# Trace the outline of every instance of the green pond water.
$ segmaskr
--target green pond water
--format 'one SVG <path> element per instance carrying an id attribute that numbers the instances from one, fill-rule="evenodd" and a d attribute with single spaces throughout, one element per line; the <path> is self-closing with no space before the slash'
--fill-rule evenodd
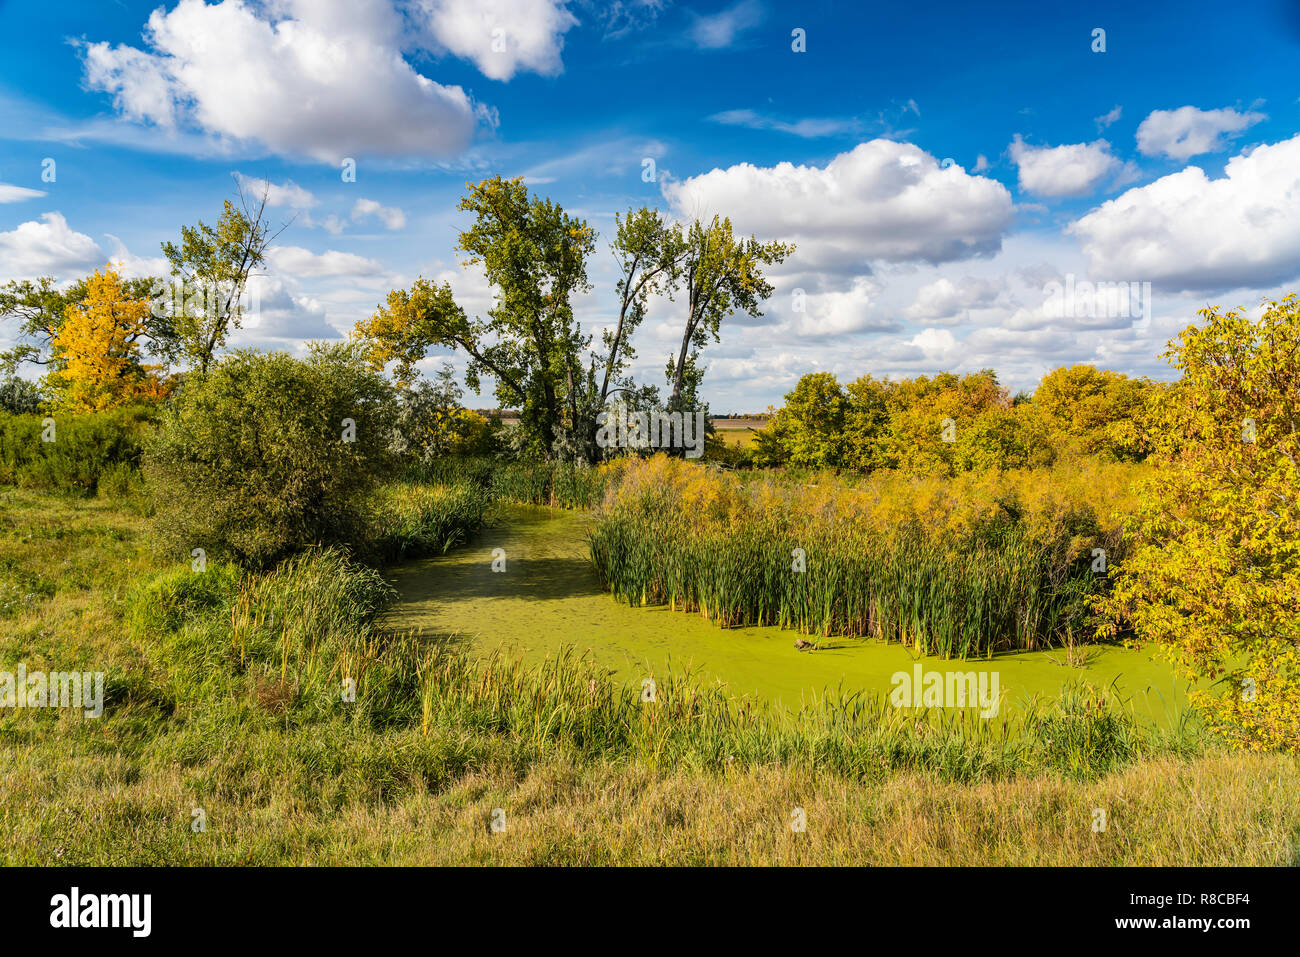
<path id="1" fill-rule="evenodd" d="M 722 681 L 733 695 L 755 695 L 781 705 L 796 707 L 828 689 L 889 691 L 894 672 L 912 672 L 917 659 L 902 645 L 870 640 L 830 639 L 817 651 L 795 650 L 796 633 L 774 627 L 720 628 L 700 616 L 660 607 L 633 608 L 618 602 L 602 590 L 587 558 L 586 513 L 529 506 L 508 506 L 499 523 L 447 555 L 405 563 L 387 572 L 400 595 L 386 623 L 395 629 L 456 636 L 477 652 L 500 651 L 536 660 L 571 647 L 590 656 L 621 679 L 637 685 L 643 677 L 687 668 L 706 682 Z M 1146 651 L 1092 645 L 1085 668 L 1065 667 L 1063 651 L 1009 653 L 967 662 L 921 657 L 925 671 L 997 670 L 1004 701 L 1014 708 L 1035 695 L 1055 697 L 1064 682 L 1080 676 L 1097 685 L 1115 684 L 1137 713 L 1168 727 L 1186 707 L 1185 684 L 1176 681 L 1169 667 Z M 506 571 L 492 572 L 494 548 L 505 549 Z"/>

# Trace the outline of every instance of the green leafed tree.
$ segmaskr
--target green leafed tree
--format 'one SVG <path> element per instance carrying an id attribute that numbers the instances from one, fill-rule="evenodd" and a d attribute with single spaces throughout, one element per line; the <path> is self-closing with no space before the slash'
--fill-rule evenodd
<path id="1" fill-rule="evenodd" d="M 521 409 L 521 429 L 533 453 L 543 457 L 592 462 L 602 455 L 597 445 L 598 417 L 617 396 L 638 408 L 659 403 L 655 389 L 637 385 L 627 371 L 636 356 L 633 338 L 655 296 L 678 297 L 684 285 L 689 308 L 681 362 L 670 364 L 669 380 L 678 407 L 692 406 L 701 374 L 697 350 L 717 334 L 723 318 L 738 308 L 756 316 L 758 304 L 772 292 L 759 267 L 783 259 L 789 247 L 733 239 L 727 220 L 683 229 L 652 209 L 642 208 L 618 217 L 612 249 L 617 271 L 617 309 L 596 347 L 574 315 L 574 298 L 590 291 L 587 269 L 597 235 L 584 221 L 567 215 L 557 203 L 530 195 L 521 178 L 494 177 L 470 186 L 459 208 L 474 217 L 457 242 L 465 264 L 481 266 L 495 296 L 486 317 L 470 317 L 457 302 L 450 286 L 419 278 L 409 289 L 393 290 L 373 315 L 357 324 L 354 334 L 365 343 L 374 366 L 391 366 L 399 383 L 409 383 L 432 348 L 461 350 L 468 359 L 465 383 L 477 392 L 484 376 L 494 379 L 499 406 Z"/>
<path id="2" fill-rule="evenodd" d="M 678 354 L 668 360 L 667 375 L 670 388 L 668 407 L 671 411 L 690 410 L 699 406 L 698 392 L 703 373 L 699 352 L 711 341 L 719 342 L 721 322 L 738 311 L 752 317 L 762 316 L 761 306 L 774 290 L 763 274 L 764 267 L 781 263 L 794 252 L 794 245 L 777 241 L 762 242 L 752 236 L 746 239 L 736 237 L 729 218 L 715 216 L 707 225 L 698 219 L 686 228 L 684 236 L 685 249 L 680 269 L 686 309 L 686 318 Z"/>
<path id="3" fill-rule="evenodd" d="M 181 243 L 163 242 L 161 248 L 170 265 L 176 293 L 170 297 L 167 313 L 183 354 L 195 370 L 205 374 L 213 364 L 215 354 L 223 347 L 231 330 L 241 327 L 244 315 L 243 298 L 250 278 L 264 262 L 268 248 L 282 229 L 273 231 L 265 215 L 269 188 L 251 197 L 239 186 L 238 204 L 227 199 L 215 227 L 200 220 L 196 225 L 182 227 Z"/>
<path id="4" fill-rule="evenodd" d="M 483 375 L 495 379 L 498 404 L 521 409 L 521 427 L 533 438 L 534 452 L 550 458 L 567 415 L 571 424 L 582 411 L 582 390 L 590 385 L 591 371 L 582 369 L 580 355 L 590 341 L 573 317 L 572 296 L 588 291 L 587 260 L 594 247 L 595 234 L 585 222 L 568 216 L 557 203 L 530 196 L 521 178 L 494 177 L 471 186 L 458 207 L 474 216 L 471 226 L 460 234 L 457 249 L 465 254 L 464 265 L 480 265 L 495 292 L 495 304 L 485 318 L 470 318 L 456 301 L 448 283 L 437 285 L 420 277 L 409 290 L 394 290 L 373 315 L 357 324 L 356 335 L 366 344 L 373 364 L 379 367 L 393 361 L 399 382 L 409 382 L 417 374 L 416 364 L 434 347 L 459 349 L 467 355 L 466 385 L 478 392 Z"/>
<path id="5" fill-rule="evenodd" d="M 849 412 L 849 404 L 839 383 L 831 373 L 820 372 L 803 375 L 793 390 L 785 396 L 785 405 L 775 413 L 758 440 L 757 458 L 765 464 L 789 464 L 800 467 L 815 468 L 837 467 L 843 463 L 846 416 Z"/>

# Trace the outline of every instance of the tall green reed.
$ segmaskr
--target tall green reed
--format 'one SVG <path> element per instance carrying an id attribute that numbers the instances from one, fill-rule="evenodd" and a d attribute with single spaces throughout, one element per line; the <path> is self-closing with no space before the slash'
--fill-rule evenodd
<path id="1" fill-rule="evenodd" d="M 852 495 L 850 488 L 812 498 L 793 494 L 748 494 L 733 478 L 701 471 L 684 477 L 672 473 L 692 466 L 644 465 L 649 477 L 630 471 L 629 481 L 608 496 L 589 534 L 591 559 L 605 586 L 617 597 L 634 605 L 661 603 L 700 614 L 722 626 L 775 625 L 812 635 L 868 637 L 908 644 L 917 651 L 948 657 L 985 656 L 1001 650 L 1029 650 L 1061 644 L 1067 634 L 1087 631 L 1090 598 L 1105 582 L 1091 568 L 1090 553 L 1070 545 L 1074 532 L 1064 527 L 1030 527 L 1015 509 L 1004 508 L 969 524 L 937 525 L 914 515 L 897 522 L 880 521 L 858 507 L 837 507 L 836 495 Z"/>

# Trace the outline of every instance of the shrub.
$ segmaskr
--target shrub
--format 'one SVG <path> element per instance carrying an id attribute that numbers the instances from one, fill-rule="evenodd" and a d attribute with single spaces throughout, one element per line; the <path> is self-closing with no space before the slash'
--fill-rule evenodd
<path id="1" fill-rule="evenodd" d="M 31 414 L 39 411 L 42 401 L 41 390 L 33 383 L 12 375 L 0 382 L 0 411 L 12 414 Z"/>
<path id="2" fill-rule="evenodd" d="M 157 414 L 153 407 L 142 406 L 94 413 L 59 413 L 46 417 L 35 414 L 13 415 L 0 413 L 0 482 L 27 487 L 68 491 L 89 495 L 95 493 L 103 476 L 111 471 L 120 485 L 123 470 L 130 473 L 138 467 L 149 424 Z"/>
<path id="3" fill-rule="evenodd" d="M 303 361 L 282 353 L 235 352 L 204 376 L 193 376 L 164 415 L 145 455 L 145 471 L 156 505 L 157 530 L 165 546 L 187 555 L 193 547 L 202 547 L 211 555 L 229 555 L 245 566 L 264 567 L 302 547 L 318 543 L 349 545 L 365 539 L 366 504 L 392 461 L 388 445 L 395 411 L 392 391 L 381 376 L 367 369 L 353 346 L 315 346 Z"/>

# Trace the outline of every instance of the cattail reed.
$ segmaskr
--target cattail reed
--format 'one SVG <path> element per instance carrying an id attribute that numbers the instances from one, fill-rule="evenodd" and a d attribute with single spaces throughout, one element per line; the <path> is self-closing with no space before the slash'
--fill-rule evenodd
<path id="1" fill-rule="evenodd" d="M 746 483 L 735 476 L 662 456 L 630 463 L 598 511 L 590 536 L 590 558 L 612 594 L 633 605 L 660 604 L 699 614 L 723 627 L 773 625 L 812 635 L 866 637 L 905 643 L 919 652 L 947 657 L 985 656 L 1002 650 L 1028 650 L 1060 644 L 1069 631 L 1086 631 L 1090 599 L 1107 580 L 1094 570 L 1094 547 L 1113 556 L 1120 542 L 1118 528 L 1104 522 L 1104 499 L 1122 485 L 1122 476 L 1090 487 L 1077 481 L 1053 494 L 1043 492 L 1044 479 L 1010 473 L 961 480 L 919 479 L 891 474 L 856 486 L 824 476 L 813 486 L 770 476 Z"/>

